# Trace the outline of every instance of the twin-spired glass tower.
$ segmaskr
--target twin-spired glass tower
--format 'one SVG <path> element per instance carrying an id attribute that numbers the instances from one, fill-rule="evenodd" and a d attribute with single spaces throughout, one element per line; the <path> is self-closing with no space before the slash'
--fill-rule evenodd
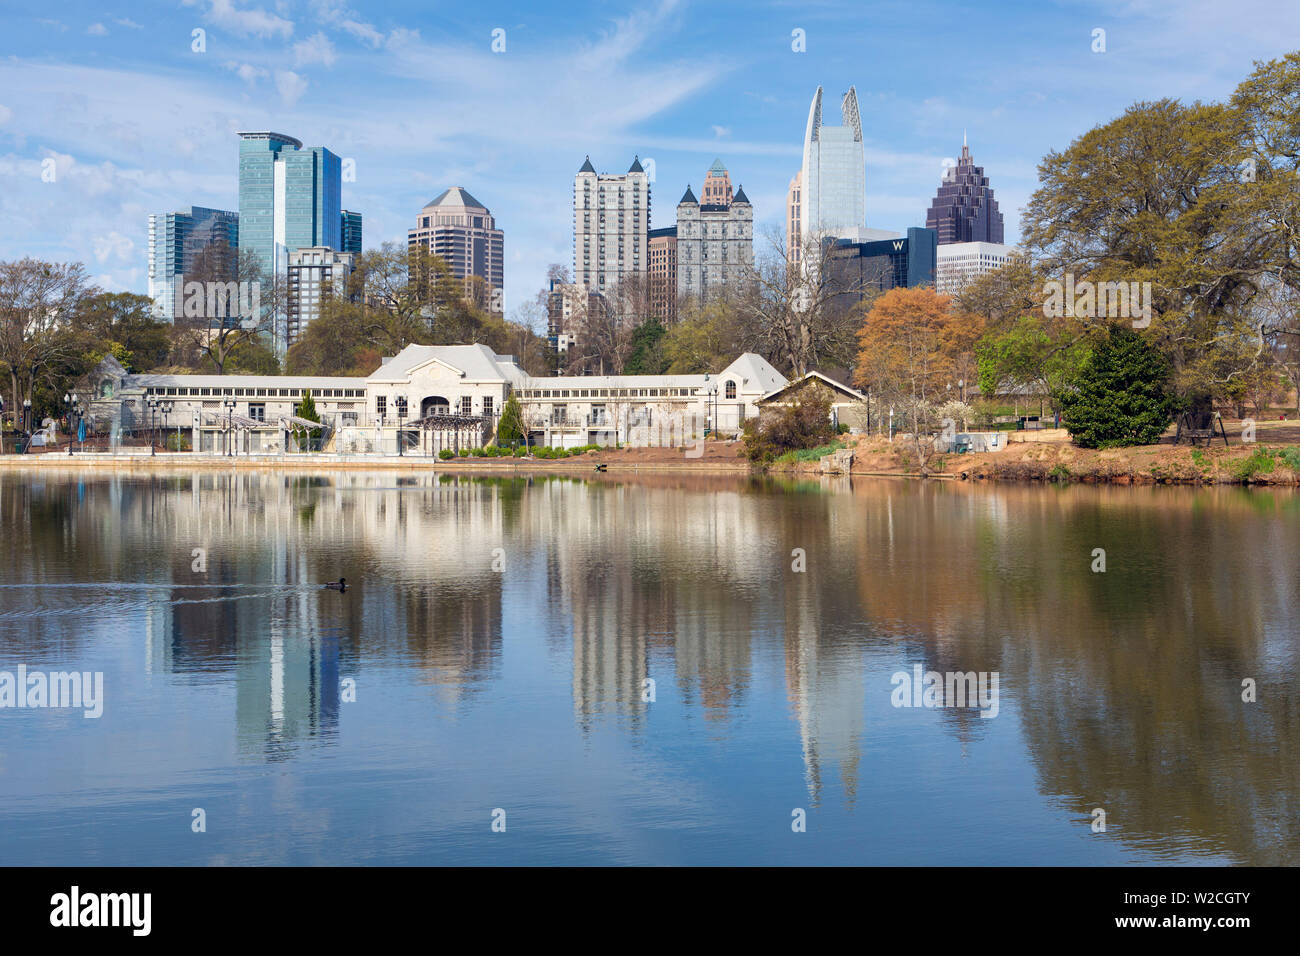
<path id="1" fill-rule="evenodd" d="M 855 88 L 851 86 L 842 101 L 843 126 L 830 126 L 823 123 L 822 107 L 823 89 L 818 87 L 811 106 L 806 129 L 799 186 L 800 192 L 798 233 L 802 239 L 815 235 L 859 239 L 865 228 L 865 161 L 861 119 Z"/>

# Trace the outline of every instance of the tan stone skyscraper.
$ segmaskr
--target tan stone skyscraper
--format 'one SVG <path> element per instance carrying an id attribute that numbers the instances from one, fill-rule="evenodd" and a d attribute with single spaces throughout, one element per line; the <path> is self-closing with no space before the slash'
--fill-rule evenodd
<path id="1" fill-rule="evenodd" d="M 467 291 L 481 307 L 494 311 L 504 311 L 503 290 L 504 232 L 496 228 L 494 218 L 487 208 L 461 187 L 456 186 L 446 190 L 424 207 L 418 216 L 416 228 L 408 230 L 408 249 L 424 248 L 442 258 L 456 277 L 465 280 Z"/>

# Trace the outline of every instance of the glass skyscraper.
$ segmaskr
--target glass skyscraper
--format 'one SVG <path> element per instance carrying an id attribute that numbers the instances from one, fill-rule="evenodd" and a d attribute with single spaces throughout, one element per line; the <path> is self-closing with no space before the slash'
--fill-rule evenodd
<path id="1" fill-rule="evenodd" d="M 865 163 L 861 119 L 855 88 L 851 87 L 842 100 L 843 126 L 824 125 L 822 114 L 823 88 L 818 87 L 810 109 L 805 135 L 801 176 L 801 233 L 804 238 L 813 236 L 861 239 L 865 231 Z"/>
<path id="2" fill-rule="evenodd" d="M 149 240 L 148 293 L 154 303 L 153 310 L 156 317 L 166 321 L 174 321 L 176 316 L 176 291 L 184 276 L 190 272 L 199 253 L 218 242 L 237 250 L 239 243 L 239 216 L 236 212 L 192 206 L 189 211 L 149 215 Z"/>
<path id="3" fill-rule="evenodd" d="M 240 132 L 239 191 L 241 248 L 254 251 L 267 278 L 286 272 L 289 250 L 321 246 L 342 251 L 341 164 L 339 157 L 323 147 L 304 148 L 298 139 L 273 132 Z"/>
<path id="4" fill-rule="evenodd" d="M 362 241 L 362 214 L 342 209 L 341 216 L 341 251 L 360 254 L 363 250 Z"/>

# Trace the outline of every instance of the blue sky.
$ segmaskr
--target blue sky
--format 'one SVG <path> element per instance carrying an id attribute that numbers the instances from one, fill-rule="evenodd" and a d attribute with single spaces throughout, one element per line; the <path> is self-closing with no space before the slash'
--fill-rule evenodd
<path id="1" fill-rule="evenodd" d="M 206 0 L 41 4 L 17 0 L 0 10 L 0 256 L 80 260 L 106 289 L 146 291 L 147 215 L 200 204 L 237 210 L 237 129 L 273 129 L 355 160 L 357 181 L 344 184 L 344 206 L 364 213 L 367 247 L 404 237 L 420 208 L 449 185 L 462 185 L 491 208 L 506 236 L 506 311 L 512 315 L 541 288 L 549 262 L 572 263 L 571 180 L 587 153 L 600 171 L 623 172 L 636 154 L 656 160 L 651 226 L 671 225 L 684 187 L 698 188 L 713 158 L 720 156 L 755 205 L 758 232 L 781 227 L 786 186 L 797 168 L 809 103 L 818 84 L 824 87 L 834 123 L 841 93 L 857 85 L 866 139 L 868 226 L 901 230 L 923 222 L 945 158 L 957 155 L 965 129 L 976 161 L 986 167 L 1014 242 L 1039 159 L 1142 98 L 1225 98 L 1257 61 L 1300 47 L 1300 5 L 1290 0 L 968 3 L 811 0 L 746 4 L 684 0 L 630 4 L 565 2 L 451 4 L 402 0 Z M 54 158 L 56 181 L 42 182 L 41 163 Z M 1106 52 L 1092 52 L 1096 28 L 1106 30 Z M 192 51 L 194 29 L 206 31 L 206 51 Z M 791 50 L 796 28 L 806 35 L 806 52 Z M 505 52 L 491 50 L 496 29 L 505 30 Z"/>

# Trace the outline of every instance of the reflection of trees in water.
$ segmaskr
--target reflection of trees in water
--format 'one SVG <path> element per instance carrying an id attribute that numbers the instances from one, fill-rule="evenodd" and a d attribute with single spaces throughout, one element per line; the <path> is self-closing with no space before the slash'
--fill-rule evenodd
<path id="1" fill-rule="evenodd" d="M 1000 670 L 1003 713 L 1013 699 L 1045 794 L 1059 796 L 1083 820 L 1094 806 L 1108 809 L 1110 833 L 1146 851 L 1215 850 L 1243 863 L 1295 862 L 1300 844 L 1293 827 L 1300 762 L 1291 743 L 1300 737 L 1295 698 L 1297 646 L 1285 623 L 1293 620 L 1297 578 L 1285 556 L 1294 550 L 1296 509 L 1290 496 L 1244 496 L 1236 490 L 1000 488 L 893 484 L 889 490 L 858 488 L 865 528 L 857 565 L 863 600 L 875 620 L 900 637 L 920 637 L 926 670 Z M 1241 702 L 1241 679 L 1251 675 L 1261 683 L 1259 703 Z M 1106 549 L 1107 572 L 1092 573 L 1092 550 Z M 964 723 L 977 728 L 981 722 L 973 712 Z"/>

